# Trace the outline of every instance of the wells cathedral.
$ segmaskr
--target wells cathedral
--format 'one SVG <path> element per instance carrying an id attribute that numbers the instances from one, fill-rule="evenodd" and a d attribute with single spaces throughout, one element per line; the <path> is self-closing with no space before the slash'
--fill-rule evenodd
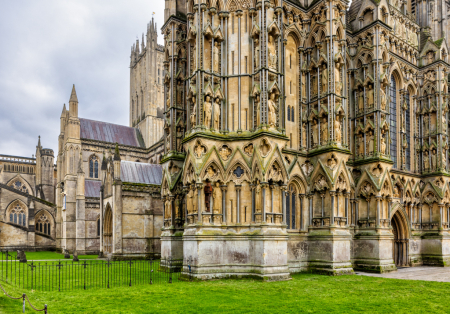
<path id="1" fill-rule="evenodd" d="M 387 0 L 328 0 L 165 0 L 164 47 L 157 44 L 157 28 L 153 21 L 147 27 L 147 35 L 132 46 L 130 69 L 130 108 L 129 127 L 78 117 L 78 106 L 84 106 L 89 100 L 79 102 L 74 86 L 67 106 L 62 109 L 56 167 L 53 152 L 38 145 L 35 159 L 0 155 L 0 236 L 1 246 L 76 251 L 82 254 L 96 254 L 115 259 L 161 257 L 162 265 L 168 260 L 177 261 L 183 274 L 205 279 L 249 276 L 265 280 L 287 280 L 293 272 L 308 271 L 332 275 L 351 274 L 356 270 L 384 273 L 394 271 L 399 267 L 423 265 L 450 266 L 450 211 L 449 98 L 448 5 L 445 1 Z"/>

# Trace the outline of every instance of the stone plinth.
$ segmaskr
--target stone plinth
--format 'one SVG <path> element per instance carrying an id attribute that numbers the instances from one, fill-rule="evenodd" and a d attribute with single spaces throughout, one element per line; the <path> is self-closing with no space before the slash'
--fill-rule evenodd
<path id="1" fill-rule="evenodd" d="M 423 265 L 432 266 L 450 266 L 450 234 L 447 232 L 443 233 L 425 233 L 422 237 L 421 244 Z"/>
<path id="2" fill-rule="evenodd" d="M 181 264 L 183 260 L 183 238 L 182 240 L 183 231 L 176 229 L 164 229 L 161 235 L 161 267 L 163 268 L 168 267 L 173 269 L 181 267 Z M 179 271 L 179 268 L 174 270 Z"/>
<path id="3" fill-rule="evenodd" d="M 225 278 L 238 278 L 249 277 L 257 279 L 271 281 L 288 280 L 290 277 L 287 260 L 287 235 L 284 226 L 237 226 L 195 226 L 185 229 L 183 240 L 183 246 L 184 256 L 182 277 L 187 279 L 202 280 Z M 188 271 L 191 264 L 191 273 Z"/>

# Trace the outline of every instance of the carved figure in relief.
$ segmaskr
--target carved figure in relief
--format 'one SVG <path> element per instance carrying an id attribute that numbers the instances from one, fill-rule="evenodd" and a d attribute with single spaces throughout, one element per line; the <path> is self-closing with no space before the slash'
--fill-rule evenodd
<path id="1" fill-rule="evenodd" d="M 305 75 L 302 74 L 301 79 L 301 89 L 302 97 L 305 98 L 306 98 L 306 80 Z"/>
<path id="2" fill-rule="evenodd" d="M 384 88 L 381 88 L 380 91 L 380 96 L 381 108 L 382 110 L 386 110 L 386 106 L 387 102 L 386 97 L 386 93 L 384 92 Z"/>
<path id="3" fill-rule="evenodd" d="M 358 154 L 359 156 L 363 156 L 364 154 L 364 138 L 362 133 L 359 134 L 358 142 L 359 146 L 358 147 Z"/>
<path id="4" fill-rule="evenodd" d="M 261 122 L 260 119 L 260 95 L 258 95 L 260 94 L 256 95 L 255 103 L 256 109 L 256 125 L 259 126 Z"/>
<path id="5" fill-rule="evenodd" d="M 426 113 L 424 116 L 424 128 L 425 134 L 428 134 L 429 130 L 429 117 Z"/>
<path id="6" fill-rule="evenodd" d="M 216 98 L 214 105 L 214 128 L 215 130 L 219 130 L 220 112 L 220 99 L 218 98 Z"/>
<path id="7" fill-rule="evenodd" d="M 337 142 L 341 142 L 341 122 L 339 120 L 339 116 L 337 116 L 334 122 L 334 127 L 335 137 Z"/>
<path id="8" fill-rule="evenodd" d="M 254 42 L 255 48 L 255 69 L 258 69 L 260 66 L 260 53 L 259 40 L 257 39 L 255 39 L 255 44 Z"/>
<path id="9" fill-rule="evenodd" d="M 205 210 L 206 212 L 210 212 L 211 206 L 210 208 L 210 203 L 212 191 L 212 187 L 210 182 L 207 182 L 204 188 L 205 202 Z"/>
<path id="10" fill-rule="evenodd" d="M 193 201 L 194 203 L 194 194 L 195 194 L 193 189 L 189 189 L 189 191 L 187 195 L 188 199 L 187 206 L 188 214 L 192 214 L 193 212 L 194 206 Z"/>
<path id="11" fill-rule="evenodd" d="M 373 107 L 374 105 L 374 92 L 373 88 L 369 88 L 368 93 L 368 105 L 369 107 Z"/>
<path id="12" fill-rule="evenodd" d="M 325 145 L 327 143 L 328 139 L 328 127 L 327 118 L 325 117 L 323 117 L 321 125 L 321 137 L 322 145 Z"/>
<path id="13" fill-rule="evenodd" d="M 274 69 L 276 70 L 277 58 L 276 50 L 273 36 L 269 35 L 268 47 L 269 57 L 268 64 L 269 68 Z"/>
<path id="14" fill-rule="evenodd" d="M 261 213 L 262 210 L 261 205 L 261 186 L 259 182 L 257 182 L 255 189 L 255 212 L 257 213 Z"/>
<path id="15" fill-rule="evenodd" d="M 380 151 L 382 154 L 386 154 L 386 145 L 384 137 L 382 136 L 381 138 Z"/>
<path id="16" fill-rule="evenodd" d="M 167 219 L 171 218 L 171 203 L 169 199 L 170 198 L 166 198 L 165 205 L 165 219 Z"/>
<path id="17" fill-rule="evenodd" d="M 213 50 L 213 55 L 214 59 L 213 68 L 214 72 L 219 73 L 219 60 L 220 62 L 219 56 L 219 52 L 218 43 L 216 40 Z"/>
<path id="18" fill-rule="evenodd" d="M 211 126 L 212 107 L 212 106 L 209 94 L 207 97 L 206 95 L 206 99 L 204 103 L 204 125 L 208 128 L 212 127 Z"/>
<path id="19" fill-rule="evenodd" d="M 423 157 L 424 169 L 425 171 L 429 171 L 430 168 L 429 163 L 429 158 L 428 151 L 425 151 Z"/>
<path id="20" fill-rule="evenodd" d="M 367 151 L 369 155 L 372 155 L 374 150 L 374 137 L 372 129 L 371 131 L 370 129 L 367 141 L 368 146 Z"/>
<path id="21" fill-rule="evenodd" d="M 214 187 L 212 197 L 213 195 L 213 213 L 215 214 L 219 214 L 221 211 L 221 195 L 220 186 L 218 182 L 216 182 Z"/>
<path id="22" fill-rule="evenodd" d="M 319 133 L 317 120 L 315 119 L 313 120 L 312 131 L 313 144 L 312 146 L 318 145 L 318 137 Z"/>
<path id="23" fill-rule="evenodd" d="M 306 139 L 308 138 L 306 136 L 307 132 L 306 127 L 306 123 L 303 123 L 302 126 L 302 146 L 305 147 L 306 147 L 307 143 Z"/>
<path id="24" fill-rule="evenodd" d="M 275 93 L 271 93 L 268 102 L 269 120 L 269 124 L 271 127 L 275 127 L 276 125 L 276 108 L 275 97 Z"/>
<path id="25" fill-rule="evenodd" d="M 190 115 L 190 123 L 192 128 L 195 127 L 196 123 L 196 110 L 197 112 L 196 105 L 196 98 L 194 97 L 192 97 L 193 107 L 192 111 Z"/>
<path id="26" fill-rule="evenodd" d="M 322 93 L 326 93 L 327 92 L 328 80 L 328 75 L 326 66 L 324 65 L 322 70 L 321 73 L 321 91 Z"/>
<path id="27" fill-rule="evenodd" d="M 436 170 L 436 149 L 433 149 L 431 155 L 431 170 Z"/>
<path id="28" fill-rule="evenodd" d="M 364 94 L 363 90 L 360 90 L 359 93 L 358 109 L 361 113 L 364 109 Z"/>

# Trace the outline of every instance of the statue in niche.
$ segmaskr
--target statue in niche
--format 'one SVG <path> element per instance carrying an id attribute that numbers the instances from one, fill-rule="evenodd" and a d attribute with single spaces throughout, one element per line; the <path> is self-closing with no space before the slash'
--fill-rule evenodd
<path id="1" fill-rule="evenodd" d="M 401 115 L 400 113 L 401 119 L 401 128 L 404 133 L 405 130 L 405 111 L 404 113 L 402 109 L 401 111 Z"/>
<path id="2" fill-rule="evenodd" d="M 210 205 L 212 191 L 212 187 L 210 182 L 207 182 L 204 188 L 205 202 L 205 210 L 206 212 L 210 212 Z"/>
<path id="3" fill-rule="evenodd" d="M 373 87 L 369 87 L 368 94 L 368 105 L 369 107 L 373 107 L 374 105 L 374 92 Z"/>
<path id="4" fill-rule="evenodd" d="M 168 197 L 167 196 L 165 203 L 165 219 L 167 219 L 171 218 L 171 203 Z"/>
<path id="5" fill-rule="evenodd" d="M 429 117 L 426 113 L 424 116 L 424 130 L 425 134 L 428 134 L 429 133 L 428 129 L 429 131 Z"/>
<path id="6" fill-rule="evenodd" d="M 358 155 L 360 156 L 364 156 L 364 137 L 362 133 L 359 134 L 358 143 L 359 143 L 358 150 Z"/>
<path id="7" fill-rule="evenodd" d="M 276 125 L 276 108 L 275 97 L 275 93 L 272 92 L 270 95 L 268 102 L 269 120 L 269 124 L 271 127 L 275 127 Z"/>
<path id="8" fill-rule="evenodd" d="M 193 97 L 191 99 L 193 103 L 193 108 L 191 113 L 190 114 L 190 118 L 191 128 L 195 127 L 196 125 L 196 110 L 197 112 L 196 105 L 196 99 L 197 98 Z"/>
<path id="9" fill-rule="evenodd" d="M 219 52 L 218 43 L 216 40 L 213 50 L 213 58 L 214 56 L 213 70 L 215 73 L 219 73 L 219 60 L 220 62 L 219 56 Z"/>
<path id="10" fill-rule="evenodd" d="M 259 40 L 257 39 L 255 39 L 255 44 L 254 42 L 255 48 L 255 69 L 258 69 L 260 66 L 260 53 Z"/>
<path id="11" fill-rule="evenodd" d="M 167 111 L 171 106 L 171 102 L 170 89 L 169 89 L 167 93 L 166 108 Z"/>
<path id="12" fill-rule="evenodd" d="M 213 195 L 213 213 L 215 214 L 219 214 L 221 210 L 221 194 L 219 182 L 216 182 L 214 187 L 212 197 Z"/>
<path id="13" fill-rule="evenodd" d="M 446 124 L 447 126 L 446 119 L 446 112 L 443 112 L 442 115 L 442 130 L 445 131 L 446 129 Z"/>
<path id="14" fill-rule="evenodd" d="M 317 95 L 317 89 L 316 76 L 312 76 L 311 80 L 312 82 L 312 93 L 313 95 Z"/>
<path id="15" fill-rule="evenodd" d="M 328 77 L 327 68 L 324 64 L 321 74 L 321 91 L 322 93 L 326 93 L 327 91 L 328 81 Z"/>
<path id="16" fill-rule="evenodd" d="M 181 80 L 179 80 L 177 84 L 177 104 L 175 104 L 179 107 L 182 107 L 183 101 L 183 91 L 184 89 L 183 84 Z"/>
<path id="17" fill-rule="evenodd" d="M 336 118 L 334 122 L 334 126 L 335 138 L 337 142 L 341 142 L 342 138 L 341 133 L 341 122 L 339 120 L 339 116 L 336 116 Z"/>
<path id="18" fill-rule="evenodd" d="M 306 98 L 306 80 L 305 75 L 302 74 L 301 79 L 301 89 L 302 97 L 305 98 Z"/>
<path id="19" fill-rule="evenodd" d="M 303 123 L 302 126 L 302 146 L 305 147 L 307 146 L 306 136 L 307 132 L 306 127 L 306 123 Z"/>
<path id="20" fill-rule="evenodd" d="M 322 119 L 321 128 L 320 126 L 321 132 L 321 139 L 322 145 L 325 145 L 327 143 L 328 139 L 328 126 L 327 119 L 328 118 L 324 117 Z"/>
<path id="21" fill-rule="evenodd" d="M 261 204 L 261 186 L 258 180 L 255 190 L 255 212 L 257 213 L 261 213 L 262 209 Z"/>
<path id="22" fill-rule="evenodd" d="M 175 218 L 179 218 L 180 216 L 180 201 L 179 197 L 176 197 L 175 202 Z"/>
<path id="23" fill-rule="evenodd" d="M 256 95 L 255 103 L 256 109 L 256 125 L 259 126 L 261 122 L 260 119 L 260 95 L 258 95 L 260 94 Z"/>
<path id="24" fill-rule="evenodd" d="M 269 56 L 268 65 L 270 69 L 275 69 L 276 71 L 277 57 L 275 45 L 274 39 L 272 35 L 269 35 L 268 48 Z"/>
<path id="25" fill-rule="evenodd" d="M 433 149 L 431 155 L 431 169 L 432 171 L 436 170 L 436 149 Z"/>
<path id="26" fill-rule="evenodd" d="M 435 116 L 433 113 L 430 116 L 430 123 L 431 121 L 430 125 L 431 125 L 430 129 L 430 133 L 432 133 L 432 134 L 436 132 L 436 123 L 437 123 L 436 119 L 432 119 L 436 117 Z"/>
<path id="27" fill-rule="evenodd" d="M 188 199 L 187 204 L 187 208 L 188 214 L 192 214 L 194 210 L 193 211 L 194 207 L 194 189 L 190 188 L 188 193 L 187 196 Z"/>
<path id="28" fill-rule="evenodd" d="M 372 129 L 371 131 L 370 129 L 369 134 L 367 139 L 367 143 L 368 147 L 367 149 L 368 155 L 373 155 L 374 147 L 374 137 Z"/>
<path id="29" fill-rule="evenodd" d="M 425 171 L 429 171 L 429 158 L 428 151 L 425 151 L 423 157 L 424 169 Z"/>
<path id="30" fill-rule="evenodd" d="M 386 110 L 387 99 L 386 98 L 386 93 L 384 92 L 384 88 L 381 88 L 380 91 L 380 96 L 381 108 L 382 110 Z"/>
<path id="31" fill-rule="evenodd" d="M 359 112 L 362 112 L 364 109 L 364 93 L 362 89 L 359 92 L 358 108 Z"/>
<path id="32" fill-rule="evenodd" d="M 194 71 L 195 71 L 197 67 L 197 63 L 196 60 L 197 62 L 196 48 L 196 44 L 193 45 L 192 54 L 193 57 L 192 58 L 193 67 Z"/>
<path id="33" fill-rule="evenodd" d="M 214 108 L 214 128 L 215 130 L 219 130 L 220 112 L 220 99 L 218 98 L 215 99 Z"/>
<path id="34" fill-rule="evenodd" d="M 318 123 L 316 119 L 314 119 L 313 122 L 312 129 L 313 145 L 314 146 L 319 144 L 318 139 L 319 130 L 318 129 Z"/>
<path id="35" fill-rule="evenodd" d="M 204 104 L 204 124 L 207 128 L 211 128 L 212 108 L 211 99 L 209 95 L 207 95 Z"/>
<path id="36" fill-rule="evenodd" d="M 380 151 L 382 154 L 386 154 L 386 147 L 385 138 L 382 136 L 381 138 Z"/>

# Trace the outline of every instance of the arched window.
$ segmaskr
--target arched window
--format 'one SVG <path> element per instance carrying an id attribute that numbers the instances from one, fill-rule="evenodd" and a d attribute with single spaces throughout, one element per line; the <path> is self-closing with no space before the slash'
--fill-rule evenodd
<path id="1" fill-rule="evenodd" d="M 51 234 L 51 226 L 50 221 L 45 213 L 42 213 L 38 218 L 37 220 L 36 231 L 43 233 L 50 236 Z"/>
<path id="2" fill-rule="evenodd" d="M 390 93 L 390 134 L 391 138 L 390 153 L 392 159 L 394 163 L 394 168 L 398 167 L 397 166 L 397 117 L 396 94 L 396 82 L 394 76 L 394 75 L 391 76 Z"/>
<path id="3" fill-rule="evenodd" d="M 290 115 L 291 113 L 290 106 L 288 106 L 287 115 L 287 120 L 290 121 Z"/>
<path id="4" fill-rule="evenodd" d="M 406 138 L 406 142 L 408 146 L 405 151 L 405 164 L 406 170 L 411 170 L 410 159 L 411 146 L 410 139 L 410 130 L 411 132 L 410 125 L 410 94 L 409 90 L 408 90 L 405 96 L 405 97 L 407 108 L 405 111 L 405 126 Z"/>
<path id="5" fill-rule="evenodd" d="M 26 226 L 26 217 L 25 210 L 21 204 L 17 201 L 13 206 L 9 214 L 9 219 L 11 223 L 18 224 L 22 226 Z"/>
<path id="6" fill-rule="evenodd" d="M 286 195 L 286 217 L 287 229 L 295 229 L 296 227 L 296 202 L 297 192 L 295 187 L 292 183 L 287 190 Z"/>
<path id="7" fill-rule="evenodd" d="M 29 193 L 28 189 L 27 188 L 23 182 L 20 180 L 18 179 L 8 185 L 12 187 L 15 189 L 20 191 L 24 193 Z"/>
<path id="8" fill-rule="evenodd" d="M 294 122 L 295 122 L 294 115 L 294 106 L 292 106 L 291 109 L 291 121 Z"/>
<path id="9" fill-rule="evenodd" d="M 89 176 L 92 178 L 98 178 L 98 166 L 99 162 L 97 156 L 94 155 L 90 157 L 89 164 Z"/>
<path id="10" fill-rule="evenodd" d="M 100 236 L 100 219 L 97 219 L 97 236 Z"/>

